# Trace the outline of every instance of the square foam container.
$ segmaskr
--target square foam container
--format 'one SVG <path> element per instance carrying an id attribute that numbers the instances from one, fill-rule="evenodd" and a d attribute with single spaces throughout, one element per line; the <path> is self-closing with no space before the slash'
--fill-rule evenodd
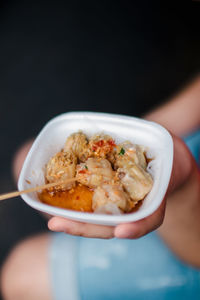
<path id="1" fill-rule="evenodd" d="M 22 190 L 41 185 L 45 183 L 44 174 L 45 167 L 49 159 L 55 154 L 62 149 L 68 136 L 73 133 L 81 130 L 88 136 L 98 133 L 110 134 L 117 144 L 127 140 L 133 143 L 145 146 L 147 150 L 147 157 L 154 159 L 148 164 L 148 170 L 152 175 L 154 181 L 152 189 L 148 195 L 144 199 L 142 204 L 138 210 L 132 213 L 117 215 L 111 215 L 80 212 L 51 206 L 40 202 L 36 193 L 22 194 L 22 197 L 27 204 L 38 210 L 49 214 L 83 222 L 106 225 L 116 225 L 121 223 L 137 221 L 151 215 L 160 205 L 165 195 L 169 182 L 171 174 L 173 159 L 173 143 L 172 138 L 166 129 L 156 123 L 133 117 L 112 114 L 88 112 L 69 112 L 56 117 L 49 121 L 39 134 L 32 146 L 27 156 L 20 174 L 18 185 L 18 189 Z"/>

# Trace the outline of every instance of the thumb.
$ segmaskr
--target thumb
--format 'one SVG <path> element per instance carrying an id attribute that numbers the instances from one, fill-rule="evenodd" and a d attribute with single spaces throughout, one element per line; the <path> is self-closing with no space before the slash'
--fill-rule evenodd
<path id="1" fill-rule="evenodd" d="M 172 172 L 170 182 L 168 188 L 167 195 L 177 189 L 188 180 L 193 171 L 196 167 L 195 166 L 195 162 L 191 153 L 185 143 L 178 137 L 172 134 L 171 134 L 173 139 L 174 145 L 174 156 Z"/>

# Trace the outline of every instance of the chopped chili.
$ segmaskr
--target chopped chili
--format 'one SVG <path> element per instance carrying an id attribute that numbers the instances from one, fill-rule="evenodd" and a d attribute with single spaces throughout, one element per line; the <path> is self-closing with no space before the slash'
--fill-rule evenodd
<path id="1" fill-rule="evenodd" d="M 79 173 L 81 174 L 85 174 L 86 172 L 86 170 L 80 170 Z"/>
<path id="2" fill-rule="evenodd" d="M 108 144 L 111 146 L 115 147 L 116 145 L 114 141 L 112 140 L 108 140 Z"/>

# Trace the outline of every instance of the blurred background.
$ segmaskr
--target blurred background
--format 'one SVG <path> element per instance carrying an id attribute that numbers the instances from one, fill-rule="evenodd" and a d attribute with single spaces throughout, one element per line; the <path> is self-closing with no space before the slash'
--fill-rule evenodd
<path id="1" fill-rule="evenodd" d="M 0 133 L 1 140 L 0 155 L 0 193 L 6 192 L 16 188 L 12 177 L 11 168 L 13 156 L 18 148 L 25 140 L 35 136 L 49 119 L 63 112 L 78 110 L 86 110 L 126 114 L 134 116 L 140 116 L 169 98 L 195 76 L 200 71 L 200 33 L 199 28 L 200 2 L 188 2 L 177 5 L 165 2 L 158 3 L 151 1 L 38 1 L 9 1 L 1 1 L 0 8 Z M 16 242 L 30 234 L 46 229 L 46 224 L 39 214 L 24 204 L 20 197 L 0 203 L 0 265 L 11 248 Z"/>

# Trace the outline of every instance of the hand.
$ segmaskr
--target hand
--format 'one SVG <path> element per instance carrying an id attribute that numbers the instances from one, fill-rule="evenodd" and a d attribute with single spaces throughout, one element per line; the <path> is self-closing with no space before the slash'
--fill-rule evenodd
<path id="1" fill-rule="evenodd" d="M 152 231 L 156 229 L 162 224 L 164 217 L 165 211 L 165 207 L 167 196 L 181 186 L 188 178 L 192 172 L 193 160 L 191 155 L 185 144 L 177 137 L 173 135 L 174 147 L 174 159 L 172 173 L 170 183 L 166 195 L 161 204 L 159 208 L 151 215 L 141 220 L 135 222 L 129 223 L 120 224 L 115 227 L 111 226 L 96 225 L 92 224 L 74 221 L 59 217 L 54 217 L 49 220 L 48 225 L 49 229 L 53 231 L 60 232 L 64 232 L 68 234 L 93 238 L 102 238 L 106 239 L 115 237 L 120 238 L 126 238 L 135 239 L 143 236 Z"/>

